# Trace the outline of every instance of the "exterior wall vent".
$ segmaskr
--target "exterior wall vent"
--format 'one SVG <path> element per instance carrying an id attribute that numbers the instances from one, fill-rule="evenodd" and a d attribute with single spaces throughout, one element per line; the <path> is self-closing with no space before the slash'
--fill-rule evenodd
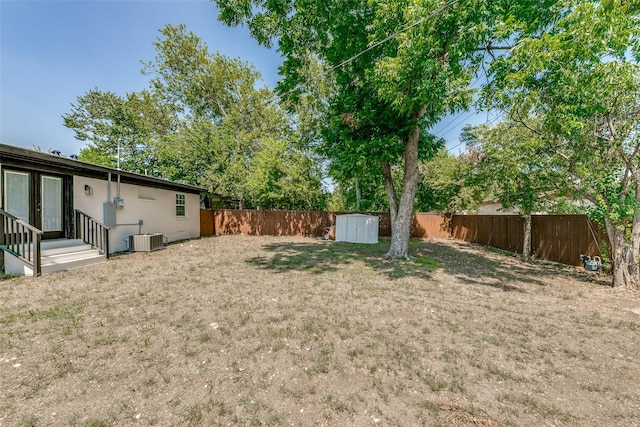
<path id="1" fill-rule="evenodd" d="M 158 250 L 163 248 L 163 233 L 155 233 L 153 234 L 137 234 L 129 236 L 129 247 L 130 251 L 146 251 L 146 252 Z"/>

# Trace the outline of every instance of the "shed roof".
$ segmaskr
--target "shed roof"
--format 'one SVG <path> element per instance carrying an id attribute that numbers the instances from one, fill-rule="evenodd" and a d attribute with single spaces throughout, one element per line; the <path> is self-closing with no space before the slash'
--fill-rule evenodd
<path id="1" fill-rule="evenodd" d="M 340 216 L 359 217 L 368 217 L 366 218 L 374 217 L 378 217 L 375 215 L 366 214 L 360 213 L 351 213 L 347 214 L 340 214 L 336 216 Z"/>

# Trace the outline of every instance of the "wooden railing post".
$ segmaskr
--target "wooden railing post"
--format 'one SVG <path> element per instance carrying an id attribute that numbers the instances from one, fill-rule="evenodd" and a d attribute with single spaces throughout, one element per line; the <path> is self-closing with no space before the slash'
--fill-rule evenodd
<path id="1" fill-rule="evenodd" d="M 89 244 L 103 252 L 108 259 L 109 255 L 109 241 L 108 237 L 109 227 L 108 227 L 81 211 L 76 209 L 75 212 L 75 216 L 76 238 L 82 239 L 85 243 Z"/>
<path id="2" fill-rule="evenodd" d="M 107 258 L 109 257 L 109 249 L 108 228 L 104 226 L 102 226 L 102 236 L 105 253 Z"/>
<path id="3" fill-rule="evenodd" d="M 5 223 L 7 220 L 7 219 L 3 214 L 2 219 L 0 222 L 0 246 L 3 246 L 5 243 L 6 238 L 5 235 Z"/>
<path id="4" fill-rule="evenodd" d="M 35 276 L 40 276 L 42 273 L 41 250 L 41 234 L 35 233 L 33 257 L 33 270 Z"/>
<path id="5" fill-rule="evenodd" d="M 1 209 L 0 210 L 0 248 L 12 254 L 20 259 L 32 268 L 34 276 L 41 276 L 41 240 L 43 232 L 18 218 Z"/>

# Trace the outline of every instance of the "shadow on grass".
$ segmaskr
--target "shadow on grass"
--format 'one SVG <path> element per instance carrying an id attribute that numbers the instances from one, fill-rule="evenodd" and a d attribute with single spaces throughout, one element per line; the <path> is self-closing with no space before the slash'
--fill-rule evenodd
<path id="1" fill-rule="evenodd" d="M 574 278 L 583 281 L 609 286 L 607 279 L 599 276 L 577 273 L 573 267 L 542 261 L 527 263 L 521 261 L 519 255 L 498 249 L 483 247 L 455 240 L 447 241 L 425 241 L 426 249 L 443 268 L 445 272 L 454 276 L 464 283 L 485 285 L 506 291 L 526 292 L 522 285 L 530 284 L 540 286 L 546 286 L 551 282 L 561 280 L 562 276 Z"/>
<path id="2" fill-rule="evenodd" d="M 507 292 L 527 292 L 517 285 L 524 282 L 541 286 L 546 286 L 546 282 L 542 280 L 539 269 L 526 264 L 522 264 L 509 254 L 492 252 L 484 248 L 479 252 L 473 251 L 467 243 L 452 241 L 425 241 L 424 244 L 446 273 L 455 277 L 463 283 L 471 285 L 480 285 L 492 287 Z"/>
<path id="3" fill-rule="evenodd" d="M 430 279 L 433 271 L 439 267 L 438 263 L 412 244 L 412 255 L 416 258 L 409 260 L 399 260 L 385 259 L 383 255 L 387 252 L 390 243 L 389 239 L 382 239 L 376 244 L 359 244 L 319 240 L 302 243 L 291 243 L 287 242 L 267 244 L 262 248 L 273 254 L 269 256 L 251 258 L 247 262 L 264 269 L 279 273 L 295 270 L 318 274 L 340 271 L 341 267 L 359 262 L 391 279 L 396 279 L 409 276 Z"/>
<path id="4" fill-rule="evenodd" d="M 357 244 L 319 240 L 300 243 L 287 242 L 266 244 L 263 248 L 272 255 L 251 258 L 247 262 L 258 267 L 278 273 L 293 271 L 304 271 L 314 274 L 337 272 L 344 266 L 359 262 L 390 279 L 409 277 L 431 279 L 433 270 L 440 269 L 465 284 L 487 286 L 507 292 L 527 292 L 523 285 L 530 284 L 540 286 L 547 286 L 550 279 L 557 280 L 558 275 L 569 275 L 567 268 L 536 263 L 526 264 L 519 261 L 517 256 L 475 247 L 463 242 L 439 240 L 424 240 L 412 239 L 410 243 L 411 260 L 390 260 L 383 258 L 391 241 L 382 238 L 378 244 Z"/>

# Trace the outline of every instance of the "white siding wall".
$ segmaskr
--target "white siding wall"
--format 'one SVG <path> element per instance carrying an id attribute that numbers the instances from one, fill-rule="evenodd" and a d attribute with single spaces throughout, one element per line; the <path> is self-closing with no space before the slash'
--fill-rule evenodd
<path id="1" fill-rule="evenodd" d="M 4 255 L 5 266 L 4 267 L 4 272 L 7 274 L 21 275 L 28 276 L 33 276 L 33 269 L 25 264 L 23 261 L 7 252 L 5 252 Z"/>
<path id="2" fill-rule="evenodd" d="M 138 221 L 142 220 L 141 233 L 163 233 L 167 242 L 199 237 L 200 233 L 199 211 L 200 205 L 199 195 L 128 184 L 120 184 L 120 197 L 124 202 L 124 207 L 117 209 L 116 218 L 116 226 L 111 228 L 109 232 L 110 253 L 128 250 L 128 237 L 133 234 L 138 234 L 139 230 Z M 93 217 L 100 222 L 104 222 L 103 202 L 108 201 L 107 181 L 78 176 L 74 176 L 74 208 L 78 209 Z M 184 194 L 186 202 L 186 217 L 176 217 L 176 194 Z M 117 183 L 111 182 L 111 200 L 117 196 Z M 91 186 L 92 194 L 85 194 L 85 185 Z"/>

